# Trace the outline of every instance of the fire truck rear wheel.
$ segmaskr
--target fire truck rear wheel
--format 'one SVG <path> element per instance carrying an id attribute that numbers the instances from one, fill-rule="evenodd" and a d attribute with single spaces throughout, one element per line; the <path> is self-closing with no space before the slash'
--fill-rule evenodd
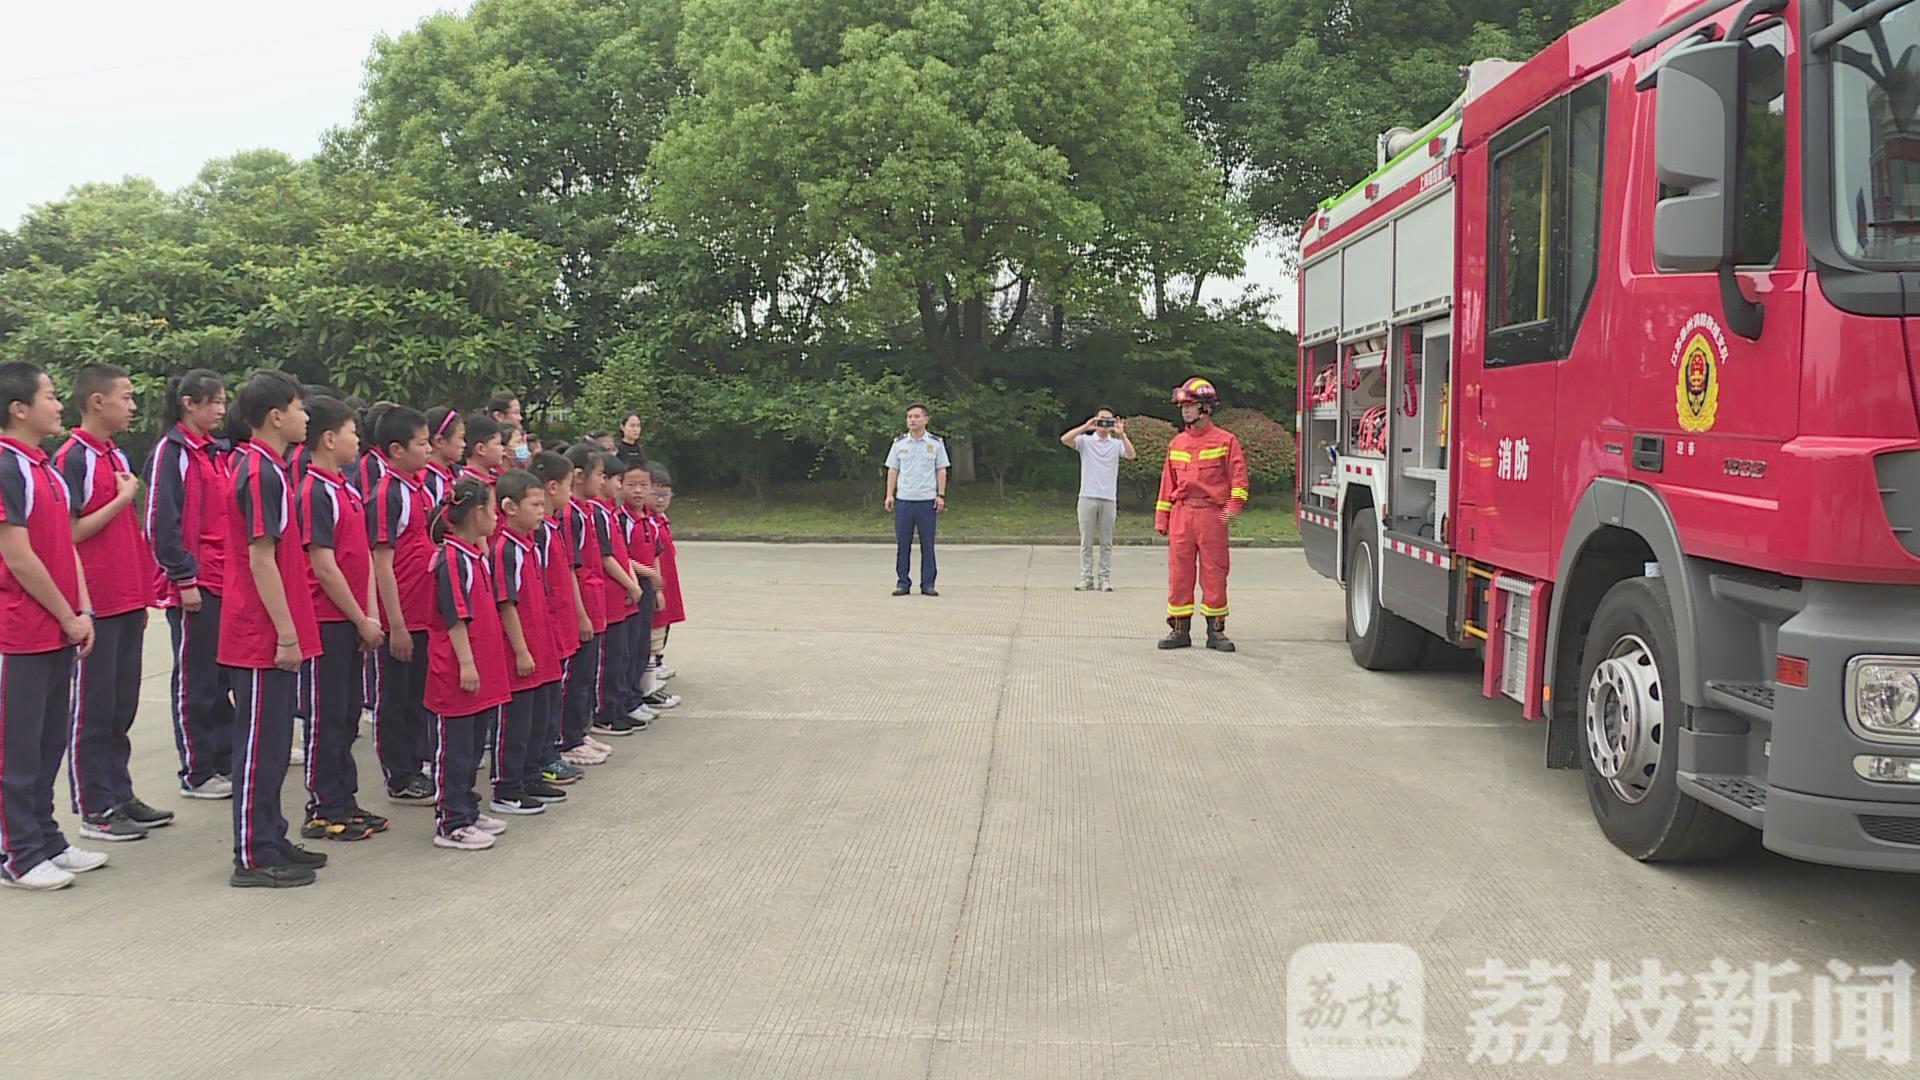
<path id="1" fill-rule="evenodd" d="M 1751 839 L 1751 829 L 1682 793 L 1677 786 L 1678 738 L 1687 710 L 1678 690 L 1677 639 L 1670 600 L 1661 581 L 1636 577 L 1615 584 L 1603 597 L 1593 619 L 1582 659 L 1581 761 L 1591 808 L 1605 836 L 1623 851 L 1641 861 L 1708 861 L 1731 855 Z"/>
<path id="2" fill-rule="evenodd" d="M 1420 665 L 1428 636 L 1427 632 L 1384 608 L 1380 604 L 1377 515 L 1372 509 L 1364 509 L 1354 517 L 1349 537 L 1346 592 L 1346 635 L 1354 661 L 1364 669 L 1379 671 L 1410 670 Z"/>

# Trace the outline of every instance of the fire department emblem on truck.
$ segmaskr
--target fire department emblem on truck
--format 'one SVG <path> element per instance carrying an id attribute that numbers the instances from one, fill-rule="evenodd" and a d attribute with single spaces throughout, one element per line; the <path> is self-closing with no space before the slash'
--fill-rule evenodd
<path id="1" fill-rule="evenodd" d="M 1676 340 L 1671 362 L 1676 367 L 1676 406 L 1679 426 L 1685 431 L 1699 433 L 1709 431 L 1716 423 L 1720 389 L 1720 376 L 1727 352 L 1726 340 L 1719 324 L 1710 314 L 1696 313 L 1684 324 Z"/>

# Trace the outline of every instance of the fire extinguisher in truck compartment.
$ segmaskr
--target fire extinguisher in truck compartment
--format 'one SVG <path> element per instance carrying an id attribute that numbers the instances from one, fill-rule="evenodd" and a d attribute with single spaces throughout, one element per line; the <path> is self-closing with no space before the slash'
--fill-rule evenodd
<path id="1" fill-rule="evenodd" d="M 1394 671 L 1476 655 L 1484 694 L 1539 725 L 1546 767 L 1579 769 L 1600 836 L 1640 861 L 1711 860 L 1755 841 L 1790 857 L 1845 866 L 1920 871 L 1920 607 L 1920 305 L 1905 284 L 1920 272 L 1920 191 L 1904 164 L 1920 157 L 1920 4 L 1847 0 L 1624 0 L 1522 63 L 1492 58 L 1468 66 L 1460 94 L 1438 118 L 1381 139 L 1375 171 L 1319 205 L 1301 232 L 1297 513 L 1308 563 L 1344 589 L 1348 648 L 1360 667 Z"/>

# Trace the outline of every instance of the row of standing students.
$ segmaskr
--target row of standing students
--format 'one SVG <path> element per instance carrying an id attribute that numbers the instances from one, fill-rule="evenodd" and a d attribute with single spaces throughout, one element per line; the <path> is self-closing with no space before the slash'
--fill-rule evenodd
<path id="1" fill-rule="evenodd" d="M 138 840 L 175 817 L 135 796 L 128 769 L 147 607 L 166 610 L 174 653 L 170 701 L 183 797 L 232 800 L 235 887 L 309 885 L 328 856 L 293 843 L 279 801 L 290 758 L 304 762 L 307 805 L 299 831 L 306 839 L 361 840 L 386 830 L 389 821 L 361 806 L 353 750 L 364 705 L 370 711 L 388 799 L 436 808 L 435 845 L 467 852 L 491 848 L 509 816 L 542 814 L 612 748 L 594 735 L 631 735 L 679 700 L 662 688 L 666 629 L 683 617 L 665 474 L 580 446 L 563 455 L 504 451 L 514 432 L 488 417 L 380 403 L 362 412 L 279 371 L 259 372 L 241 387 L 229 418 L 224 384 L 214 372 L 192 371 L 169 384 L 164 434 L 148 460 L 145 515 L 135 510 L 141 484 L 112 438 L 132 424 L 135 396 L 123 370 L 85 364 L 71 388 L 82 422 L 51 458 L 40 447 L 61 432 L 61 405 L 50 378 L 31 363 L 0 364 L 0 709 L 0 885 L 61 889 L 108 858 L 69 844 L 53 817 L 53 780 L 64 755 L 81 835 L 103 841 Z M 473 785 L 482 750 L 492 750 L 488 815 Z M 304 730 L 302 753 L 293 754 L 297 716 Z"/>

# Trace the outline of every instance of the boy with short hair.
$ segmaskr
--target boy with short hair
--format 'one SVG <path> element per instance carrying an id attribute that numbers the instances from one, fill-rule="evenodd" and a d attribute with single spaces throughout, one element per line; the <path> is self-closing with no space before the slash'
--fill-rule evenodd
<path id="1" fill-rule="evenodd" d="M 664 652 L 672 625 L 684 621 L 685 616 L 677 565 L 677 554 L 667 513 L 672 493 L 672 480 L 665 467 L 656 463 L 650 465 L 652 488 L 651 510 L 659 537 L 660 550 L 658 566 L 662 573 L 662 581 L 653 625 L 652 666 L 656 682 L 662 684 L 677 674 L 665 664 Z M 680 704 L 680 697 L 666 690 L 663 685 L 658 685 L 645 701 L 653 709 L 670 709 Z"/>
<path id="2" fill-rule="evenodd" d="M 375 743 L 390 800 L 404 804 L 429 805 L 436 794 L 422 767 L 429 753 L 431 722 L 423 704 L 427 671 L 427 634 L 434 616 L 433 581 L 430 566 L 436 550 L 428 531 L 432 506 L 419 478 L 427 463 L 429 448 L 427 418 L 412 408 L 397 405 L 382 416 L 376 436 L 387 466 L 367 497 L 366 508 L 372 543 L 378 605 L 387 639 L 376 681 Z"/>
<path id="3" fill-rule="evenodd" d="M 568 540 L 572 545 L 582 605 L 587 614 L 594 636 L 583 643 L 568 670 L 561 736 L 561 761 L 578 766 L 603 764 L 610 752 L 591 739 L 589 728 L 599 712 L 605 634 L 608 624 L 604 550 L 599 542 L 592 505 L 599 497 L 604 475 L 601 453 L 588 444 L 572 446 L 565 456 L 572 467 L 573 499 L 562 515 Z"/>
<path id="4" fill-rule="evenodd" d="M 321 653 L 301 524 L 294 513 L 294 493 L 286 463 L 288 445 L 305 440 L 308 424 L 300 383 L 282 371 L 258 371 L 239 391 L 236 413 L 248 432 L 248 441 L 236 452 L 229 507 L 226 580 L 229 587 L 220 622 L 219 663 L 229 670 L 235 701 L 233 826 L 235 869 L 229 883 L 235 887 L 281 888 L 310 885 L 327 857 L 290 843 L 280 800 L 290 753 L 301 666 Z"/>
<path id="5" fill-rule="evenodd" d="M 535 538 L 546 571 L 547 603 L 551 633 L 561 667 L 562 679 L 543 688 L 544 699 L 536 713 L 536 725 L 531 735 L 526 791 L 546 798 L 540 784 L 555 788 L 577 782 L 585 770 L 562 759 L 562 735 L 566 688 L 575 659 L 584 645 L 592 640 L 593 630 L 577 576 L 578 553 L 568 519 L 572 496 L 574 471 L 568 459 L 555 452 L 542 452 L 531 457 L 528 470 L 542 483 L 547 515 Z"/>
<path id="6" fill-rule="evenodd" d="M 648 629 L 637 620 L 643 590 L 634 578 L 626 531 L 618 521 L 618 508 L 623 496 L 623 478 L 629 466 L 615 454 L 600 454 L 603 477 L 599 497 L 589 503 L 595 534 L 601 551 L 608 625 L 603 646 L 599 708 L 592 725 L 593 733 L 624 737 L 649 725 L 647 717 L 630 715 L 633 705 L 626 700 L 633 635 L 646 633 Z"/>
<path id="7" fill-rule="evenodd" d="M 501 711 L 493 740 L 492 811 L 524 816 L 543 812 L 548 801 L 564 801 L 565 791 L 539 783 L 531 791 L 530 761 L 544 763 L 545 745 L 535 740 L 536 730 L 544 739 L 544 725 L 537 723 L 538 713 L 550 702 L 546 688 L 561 681 L 561 667 L 548 604 L 548 572 L 536 535 L 545 522 L 546 498 L 543 484 L 530 472 L 517 469 L 502 473 L 496 487 L 499 522 L 492 544 L 494 584 L 502 630 L 508 644 L 511 700 Z"/>
<path id="8" fill-rule="evenodd" d="M 344 403 L 330 397 L 314 397 L 308 404 L 307 463 L 299 490 L 298 508 L 313 578 L 312 601 L 320 632 L 321 655 L 308 665 L 306 679 L 311 708 L 305 760 L 305 779 L 309 797 L 301 836 L 312 839 L 359 840 L 386 829 L 388 821 L 357 806 L 357 771 L 352 752 L 363 702 L 362 657 L 380 648 L 385 641 L 380 622 L 364 507 L 348 485 L 345 474 L 359 459 L 358 424 Z"/>
<path id="9" fill-rule="evenodd" d="M 66 741 L 70 684 L 75 656 L 90 653 L 95 641 L 87 586 L 74 544 L 67 488 L 39 444 L 61 431 L 62 407 L 49 377 L 34 363 L 0 363 L 0 409 L 4 409 L 4 429 L 0 431 L 0 886 L 43 891 L 71 886 L 75 875 L 107 863 L 107 855 L 71 847 L 54 820 L 53 785 Z"/>
<path id="10" fill-rule="evenodd" d="M 78 368 L 72 392 L 82 420 L 52 459 L 69 490 L 75 543 L 94 604 L 95 648 L 77 661 L 68 740 L 70 795 L 82 836 L 112 842 L 144 839 L 148 830 L 171 823 L 174 813 L 149 806 L 134 795 L 129 768 L 131 749 L 129 730 L 137 712 L 150 581 L 158 569 L 133 507 L 140 485 L 129 460 L 113 439 L 130 427 L 137 409 L 131 380 L 121 367 L 91 362 Z"/>
<path id="11" fill-rule="evenodd" d="M 652 721 L 658 714 L 644 702 L 656 689 L 653 676 L 651 639 L 653 619 L 659 600 L 659 587 L 664 577 L 658 568 L 659 540 L 657 527 L 648 513 L 652 492 L 650 471 L 644 467 L 630 467 L 623 476 L 621 520 L 634 573 L 643 588 L 636 628 L 630 636 L 626 699 L 633 719 Z"/>
<path id="12" fill-rule="evenodd" d="M 473 477 L 492 487 L 506 466 L 505 436 L 501 426 L 485 412 L 475 412 L 465 419 L 466 449 L 466 461 L 459 475 Z"/>

